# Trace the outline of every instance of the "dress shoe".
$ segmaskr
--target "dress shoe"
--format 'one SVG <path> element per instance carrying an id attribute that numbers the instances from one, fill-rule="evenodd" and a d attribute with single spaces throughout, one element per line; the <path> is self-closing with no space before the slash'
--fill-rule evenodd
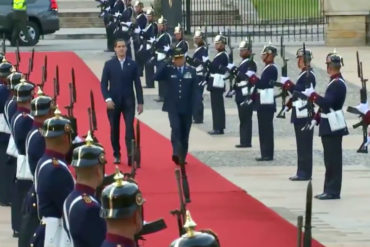
<path id="1" fill-rule="evenodd" d="M 270 157 L 260 157 L 262 158 L 257 158 L 254 160 L 259 161 L 271 161 L 274 159 Z"/>
<path id="2" fill-rule="evenodd" d="M 340 196 L 338 195 L 330 194 L 326 193 L 322 193 L 322 194 L 315 195 L 315 198 L 321 200 L 327 200 L 340 199 Z"/>
<path id="3" fill-rule="evenodd" d="M 19 232 L 17 231 L 13 231 L 13 238 L 18 238 L 19 236 Z"/>
<path id="4" fill-rule="evenodd" d="M 208 134 L 213 135 L 220 135 L 224 134 L 224 131 L 222 130 L 211 130 L 213 131 L 209 131 Z"/>
<path id="5" fill-rule="evenodd" d="M 294 181 L 307 181 L 311 179 L 307 178 L 300 177 L 296 175 L 289 177 L 289 180 Z"/>
<path id="6" fill-rule="evenodd" d="M 120 157 L 114 157 L 114 164 L 120 164 L 121 162 Z"/>
<path id="7" fill-rule="evenodd" d="M 249 144 L 250 145 L 241 144 L 235 145 L 236 148 L 246 148 L 253 147 Z"/>

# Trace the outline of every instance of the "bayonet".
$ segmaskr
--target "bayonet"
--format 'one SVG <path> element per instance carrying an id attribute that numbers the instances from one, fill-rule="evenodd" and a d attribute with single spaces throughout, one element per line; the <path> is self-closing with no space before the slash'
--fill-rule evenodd
<path id="1" fill-rule="evenodd" d="M 306 208 L 305 219 L 305 223 L 304 230 L 305 228 L 303 243 L 303 247 L 311 247 L 312 236 L 311 231 L 312 225 L 311 227 L 312 209 L 312 184 L 311 180 L 310 180 L 307 187 L 306 200 Z"/>
<path id="2" fill-rule="evenodd" d="M 140 124 L 140 120 L 137 119 L 136 124 L 136 130 L 135 151 L 135 160 L 137 168 L 140 168 L 141 166 L 141 149 L 140 145 L 141 141 Z"/>

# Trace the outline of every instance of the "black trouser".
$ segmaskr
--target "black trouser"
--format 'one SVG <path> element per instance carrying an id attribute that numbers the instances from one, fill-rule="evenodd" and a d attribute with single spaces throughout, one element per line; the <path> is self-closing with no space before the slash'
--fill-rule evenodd
<path id="1" fill-rule="evenodd" d="M 240 137 L 240 145 L 249 146 L 251 145 L 252 137 L 252 125 L 253 107 L 251 106 L 240 106 L 240 103 L 237 103 L 238 112 L 240 123 L 239 127 Z"/>
<path id="2" fill-rule="evenodd" d="M 322 141 L 324 153 L 324 161 L 326 169 L 325 176 L 324 189 L 324 193 L 332 194 L 339 196 L 341 191 L 342 175 L 342 136 L 321 136 Z"/>
<path id="3" fill-rule="evenodd" d="M 22 218 L 19 235 L 18 243 L 18 247 L 28 247 L 30 246 L 30 242 L 37 228 L 40 224 L 38 217 L 36 203 L 36 193 L 34 189 L 34 186 L 31 186 L 30 190 L 28 192 L 22 208 Z"/>
<path id="4" fill-rule="evenodd" d="M 257 111 L 258 124 L 259 130 L 259 137 L 260 145 L 261 157 L 272 158 L 274 157 L 274 133 L 273 124 L 274 112 L 272 111 Z"/>
<path id="5" fill-rule="evenodd" d="M 7 164 L 9 167 L 9 173 L 8 182 L 7 180 L 8 186 L 9 186 L 8 191 L 10 195 L 11 205 L 11 221 L 12 229 L 15 231 L 19 231 L 20 224 L 19 220 L 19 216 L 18 218 L 14 215 L 16 211 L 12 208 L 16 206 L 15 204 L 16 200 L 16 190 L 15 181 L 17 165 L 17 159 L 12 156 L 8 156 Z"/>
<path id="6" fill-rule="evenodd" d="M 296 138 L 297 152 L 297 165 L 298 163 L 297 172 L 297 176 L 302 178 L 309 179 L 312 177 L 312 168 L 313 138 L 313 134 L 314 130 L 303 130 L 302 132 L 302 128 L 307 124 L 305 123 L 295 123 L 294 126 Z"/>
<path id="7" fill-rule="evenodd" d="M 212 89 L 210 92 L 211 102 L 212 117 L 213 123 L 213 130 L 220 130 L 218 131 L 225 129 L 225 110 L 224 103 L 223 90 L 216 89 Z"/>
<path id="8" fill-rule="evenodd" d="M 20 231 L 21 220 L 22 216 L 22 208 L 24 200 L 26 197 L 27 193 L 30 189 L 33 183 L 29 180 L 21 180 L 15 179 L 15 184 L 14 182 L 15 190 L 11 208 L 12 220 L 14 219 L 14 230 L 19 231 Z"/>
<path id="9" fill-rule="evenodd" d="M 183 155 L 185 155 L 185 160 L 188 151 L 189 139 L 189 135 L 191 127 L 192 121 L 192 115 L 190 114 L 183 114 L 175 112 L 169 112 L 168 115 L 170 123 L 171 131 L 171 141 L 173 149 L 173 155 L 177 156 L 181 154 L 182 152 L 180 151 L 183 151 Z"/>
<path id="10" fill-rule="evenodd" d="M 30 36 L 28 32 L 27 26 L 28 16 L 26 11 L 15 11 L 17 10 L 13 11 L 13 29 L 11 38 L 11 42 L 14 46 L 19 34 L 19 32 L 22 31 L 25 36 L 25 38 L 27 41 L 31 41 L 32 38 Z"/>
<path id="11" fill-rule="evenodd" d="M 110 28 L 106 28 L 107 44 L 107 50 L 112 51 L 114 51 L 114 39 L 113 30 Z"/>
<path id="12" fill-rule="evenodd" d="M 148 59 L 145 64 L 145 76 L 146 86 L 149 88 L 154 88 L 154 64 L 152 59 Z"/>
<path id="13" fill-rule="evenodd" d="M 14 172 L 15 168 L 11 166 L 8 162 L 8 157 L 9 157 L 6 153 L 8 142 L 5 141 L 0 143 L 0 204 L 9 205 L 11 201 L 11 188 L 12 188 Z"/>
<path id="14" fill-rule="evenodd" d="M 163 100 L 166 93 L 166 81 L 162 80 L 159 80 L 158 83 L 158 89 L 159 99 Z M 158 61 L 157 64 L 157 71 L 159 71 L 162 67 L 166 66 L 165 62 L 161 61 Z"/>
<path id="15" fill-rule="evenodd" d="M 122 113 L 125 123 L 125 139 L 127 154 L 129 156 L 131 156 L 131 142 L 134 137 L 134 126 L 135 108 L 135 104 L 134 100 L 125 100 L 127 101 L 122 108 L 116 104 L 114 109 L 107 111 L 111 129 L 110 136 L 111 134 L 111 142 L 113 149 L 113 155 L 116 157 L 120 157 L 120 118 Z"/>
<path id="16" fill-rule="evenodd" d="M 139 75 L 141 77 L 143 76 L 143 72 L 144 66 L 143 61 L 145 60 L 138 58 L 138 51 L 140 47 L 140 42 L 134 42 L 134 49 L 135 61 L 138 67 Z"/>
<path id="17" fill-rule="evenodd" d="M 203 98 L 204 86 L 201 86 L 197 85 L 196 88 L 194 98 L 194 103 L 193 118 L 195 122 L 203 122 L 204 118 L 204 109 Z"/>

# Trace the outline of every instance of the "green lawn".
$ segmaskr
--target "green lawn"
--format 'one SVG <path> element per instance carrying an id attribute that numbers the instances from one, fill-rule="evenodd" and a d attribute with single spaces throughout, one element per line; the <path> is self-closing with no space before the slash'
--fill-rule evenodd
<path id="1" fill-rule="evenodd" d="M 320 0 L 251 0 L 255 7 L 258 13 L 260 19 L 267 20 L 274 20 L 297 19 L 316 18 L 320 17 Z"/>

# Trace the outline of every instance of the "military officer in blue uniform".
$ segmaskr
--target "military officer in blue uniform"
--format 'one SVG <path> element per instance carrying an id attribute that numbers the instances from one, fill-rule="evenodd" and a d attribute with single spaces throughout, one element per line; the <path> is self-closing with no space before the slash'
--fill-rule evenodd
<path id="1" fill-rule="evenodd" d="M 210 90 L 211 104 L 212 115 L 213 125 L 213 130 L 208 132 L 211 135 L 219 135 L 224 134 L 225 124 L 225 112 L 224 99 L 223 94 L 225 90 L 225 82 L 224 80 L 226 72 L 227 65 L 229 64 L 229 57 L 225 50 L 225 46 L 227 43 L 226 37 L 221 34 L 216 36 L 214 41 L 217 54 L 211 63 L 209 63 L 209 67 L 210 75 L 208 79 L 207 90 Z M 208 57 L 203 58 L 203 62 L 208 62 Z"/>
<path id="2" fill-rule="evenodd" d="M 297 153 L 297 170 L 296 175 L 290 177 L 289 180 L 295 181 L 310 180 L 312 175 L 312 166 L 313 144 L 313 128 L 305 128 L 306 124 L 311 122 L 312 118 L 308 119 L 309 115 L 307 110 L 299 110 L 300 108 L 305 106 L 307 103 L 301 99 L 295 96 L 293 96 L 286 109 L 292 108 L 291 123 L 293 123 L 296 137 Z M 312 58 L 312 52 L 307 49 L 299 48 L 296 53 L 298 67 L 301 71 L 295 84 L 287 77 L 282 77 L 280 81 L 284 84 L 284 88 L 293 94 L 296 91 L 301 92 L 306 89 L 307 82 L 315 87 L 316 83 L 316 79 L 311 66 L 310 65 Z"/>
<path id="3" fill-rule="evenodd" d="M 153 49 L 154 43 L 158 34 L 158 27 L 156 21 L 155 23 L 153 18 L 154 14 L 154 9 L 150 8 L 146 10 L 147 25 L 142 32 L 142 34 L 144 42 L 144 47 L 142 48 L 146 53 L 145 58 L 146 56 L 145 69 L 145 74 L 146 88 L 154 88 L 154 72 L 155 60 L 153 52 L 152 53 Z"/>
<path id="4" fill-rule="evenodd" d="M 179 164 L 179 155 L 184 155 L 182 158 L 186 159 L 189 142 L 189 135 L 192 122 L 192 113 L 194 105 L 194 98 L 196 93 L 197 79 L 195 70 L 191 67 L 185 65 L 185 59 L 184 54 L 181 48 L 175 48 L 173 58 L 173 65 L 168 65 L 157 72 L 155 79 L 167 81 L 166 87 L 167 89 L 163 106 L 163 110 L 168 112 L 171 129 L 171 140 L 173 151 L 172 160 L 177 164 Z"/>
<path id="5" fill-rule="evenodd" d="M 41 220 L 42 224 L 37 228 L 36 233 L 30 242 L 36 247 L 39 246 L 68 246 L 68 236 L 63 227 L 62 221 L 63 209 L 63 205 L 64 201 L 74 188 L 74 179 L 68 168 L 66 157 L 72 146 L 71 136 L 72 132 L 71 124 L 69 120 L 61 116 L 61 113 L 58 108 L 55 111 L 55 116 L 44 121 L 41 132 L 45 139 L 45 151 L 38 163 L 35 171 L 34 182 L 37 198 L 38 215 Z"/>
<path id="6" fill-rule="evenodd" d="M 198 82 L 196 88 L 197 88 L 196 93 L 194 100 L 193 119 L 195 124 L 203 123 L 204 117 L 204 110 L 203 97 L 204 87 L 206 83 L 206 72 L 205 68 L 203 64 L 203 57 L 208 57 L 208 48 L 205 40 L 204 39 L 204 35 L 200 29 L 195 31 L 193 39 L 196 49 L 192 57 L 193 62 L 189 63 L 190 65 L 195 67 L 197 76 L 197 80 Z"/>
<path id="7" fill-rule="evenodd" d="M 63 214 L 64 224 L 68 232 L 69 236 L 73 241 L 74 247 L 100 247 L 105 238 L 106 230 L 106 222 L 99 216 L 100 206 L 99 199 L 95 196 L 96 188 L 102 184 L 104 176 L 105 154 L 103 148 L 94 144 L 89 131 L 87 136 L 85 145 L 78 147 L 73 150 L 73 156 L 71 165 L 75 168 L 76 174 L 76 184 L 74 189 L 65 200 L 64 205 L 64 210 Z"/>
<path id="8" fill-rule="evenodd" d="M 183 30 L 179 22 L 178 26 L 175 27 L 174 32 L 174 36 L 176 41 L 175 48 L 180 48 L 182 49 L 182 53 L 186 56 L 189 49 L 189 45 L 187 41 L 185 40 L 184 39 Z"/>
<path id="9" fill-rule="evenodd" d="M 134 30 L 135 35 L 133 36 L 134 46 L 135 61 L 137 62 L 140 75 L 141 76 L 143 76 L 143 71 L 146 58 L 142 56 L 139 52 L 139 49 L 145 49 L 145 48 L 142 41 L 142 33 L 145 28 L 147 24 L 147 18 L 143 10 L 144 6 L 143 2 L 139 1 L 135 1 L 134 8 L 136 16 L 135 18 L 136 22 L 135 24 L 136 28 Z"/>
<path id="10" fill-rule="evenodd" d="M 252 48 L 252 44 L 250 40 L 244 40 L 240 42 L 239 48 L 240 56 L 242 60 L 237 69 L 234 87 L 235 93 L 235 101 L 237 106 L 239 119 L 240 122 L 239 127 L 240 142 L 234 147 L 241 148 L 248 148 L 252 146 L 252 127 L 253 105 L 252 101 L 248 101 L 252 96 L 254 92 L 254 88 L 248 81 L 245 74 L 249 70 L 256 72 L 257 68 L 256 64 L 253 59 Z"/>
<path id="11" fill-rule="evenodd" d="M 184 229 L 186 230 L 186 233 L 179 238 L 175 240 L 171 243 L 170 247 L 221 247 L 220 243 L 216 234 L 210 230 L 205 230 L 195 231 L 196 224 L 191 217 L 190 213 L 188 210 L 186 213 L 186 221 L 184 225 Z"/>
<path id="12" fill-rule="evenodd" d="M 170 35 L 167 31 L 167 20 L 163 18 L 163 16 L 161 16 L 161 17 L 158 21 L 158 36 L 156 42 L 155 48 L 156 52 L 156 62 L 157 60 L 156 67 L 157 71 L 161 70 L 162 68 L 166 66 L 166 62 L 163 60 L 168 56 L 170 49 L 171 44 L 172 46 L 172 39 Z M 166 81 L 160 80 L 158 80 L 158 90 L 159 98 L 155 101 L 159 102 L 163 102 L 166 92 Z"/>
<path id="13" fill-rule="evenodd" d="M 123 175 L 117 172 L 116 177 L 115 175 L 116 182 L 106 187 L 103 191 L 101 198 L 101 207 L 100 216 L 106 220 L 107 228 L 107 233 L 104 241 L 101 247 L 115 247 L 119 246 L 130 247 L 137 247 L 135 240 L 135 236 L 142 229 L 143 223 L 143 206 L 144 200 L 137 184 L 133 182 L 123 180 Z"/>
<path id="14" fill-rule="evenodd" d="M 346 126 L 342 109 L 345 101 L 347 89 L 343 78 L 340 71 L 343 61 L 341 56 L 335 52 L 328 54 L 326 59 L 327 71 L 330 77 L 330 81 L 328 85 L 324 97 L 316 93 L 312 85 L 303 92 L 310 100 L 319 106 L 321 110 L 319 122 L 319 136 L 321 136 L 324 152 L 324 161 L 326 169 L 324 187 L 323 193 L 322 193 L 314 197 L 321 200 L 340 199 L 342 179 L 342 140 L 344 135 L 348 135 L 348 130 Z M 329 123 L 329 119 L 334 115 L 334 120 Z"/>
<path id="15" fill-rule="evenodd" d="M 32 177 L 29 176 L 32 174 L 25 174 L 24 170 L 27 164 L 26 160 L 25 151 L 25 143 L 27 135 L 32 126 L 33 118 L 30 114 L 31 102 L 33 95 L 34 86 L 22 79 L 20 83 L 15 87 L 17 109 L 11 120 L 11 128 L 10 128 L 18 154 L 17 159 L 17 169 L 16 176 L 14 182 L 14 192 L 12 204 L 12 217 L 15 217 L 15 221 L 17 224 L 17 228 L 20 229 L 21 220 L 22 212 L 21 210 L 23 201 L 32 185 Z"/>
<path id="16" fill-rule="evenodd" d="M 115 43 L 116 56 L 106 62 L 103 69 L 101 84 L 101 90 L 107 105 L 107 111 L 111 129 L 111 141 L 113 149 L 114 161 L 115 165 L 121 163 L 120 143 L 119 139 L 120 135 L 120 123 L 121 113 L 124 117 L 126 131 L 125 136 L 126 147 L 128 158 L 128 165 L 131 165 L 131 140 L 134 139 L 134 128 L 133 126 L 135 114 L 135 101 L 134 86 L 138 105 L 137 108 L 138 115 L 143 112 L 143 94 L 138 69 L 136 63 L 131 59 L 125 56 L 127 48 L 124 40 L 117 40 Z"/>
<path id="17" fill-rule="evenodd" d="M 257 90 L 257 96 L 255 99 L 255 106 L 257 113 L 260 145 L 261 157 L 255 159 L 258 161 L 272 161 L 274 157 L 274 131 L 273 124 L 274 114 L 276 110 L 276 103 L 274 98 L 273 83 L 270 83 L 277 80 L 278 74 L 278 69 L 275 63 L 274 64 L 274 59 L 277 54 L 277 49 L 272 44 L 265 45 L 262 51 L 261 57 L 265 65 L 260 78 L 257 77 L 254 71 L 250 70 L 245 74 L 249 77 L 249 81 L 256 86 Z"/>
<path id="18" fill-rule="evenodd" d="M 31 101 L 31 115 L 34 119 L 32 127 L 27 136 L 26 141 L 26 158 L 28 163 L 29 171 L 33 178 L 37 164 L 39 160 L 45 152 L 45 140 L 41 133 L 42 126 L 45 120 L 52 117 L 54 115 L 55 107 L 51 97 L 45 95 L 39 87 L 37 95 L 39 95 Z M 27 194 L 23 206 L 23 212 L 18 245 L 20 247 L 28 247 L 31 239 L 40 222 L 37 213 L 37 205 L 36 192 L 33 183 Z"/>

